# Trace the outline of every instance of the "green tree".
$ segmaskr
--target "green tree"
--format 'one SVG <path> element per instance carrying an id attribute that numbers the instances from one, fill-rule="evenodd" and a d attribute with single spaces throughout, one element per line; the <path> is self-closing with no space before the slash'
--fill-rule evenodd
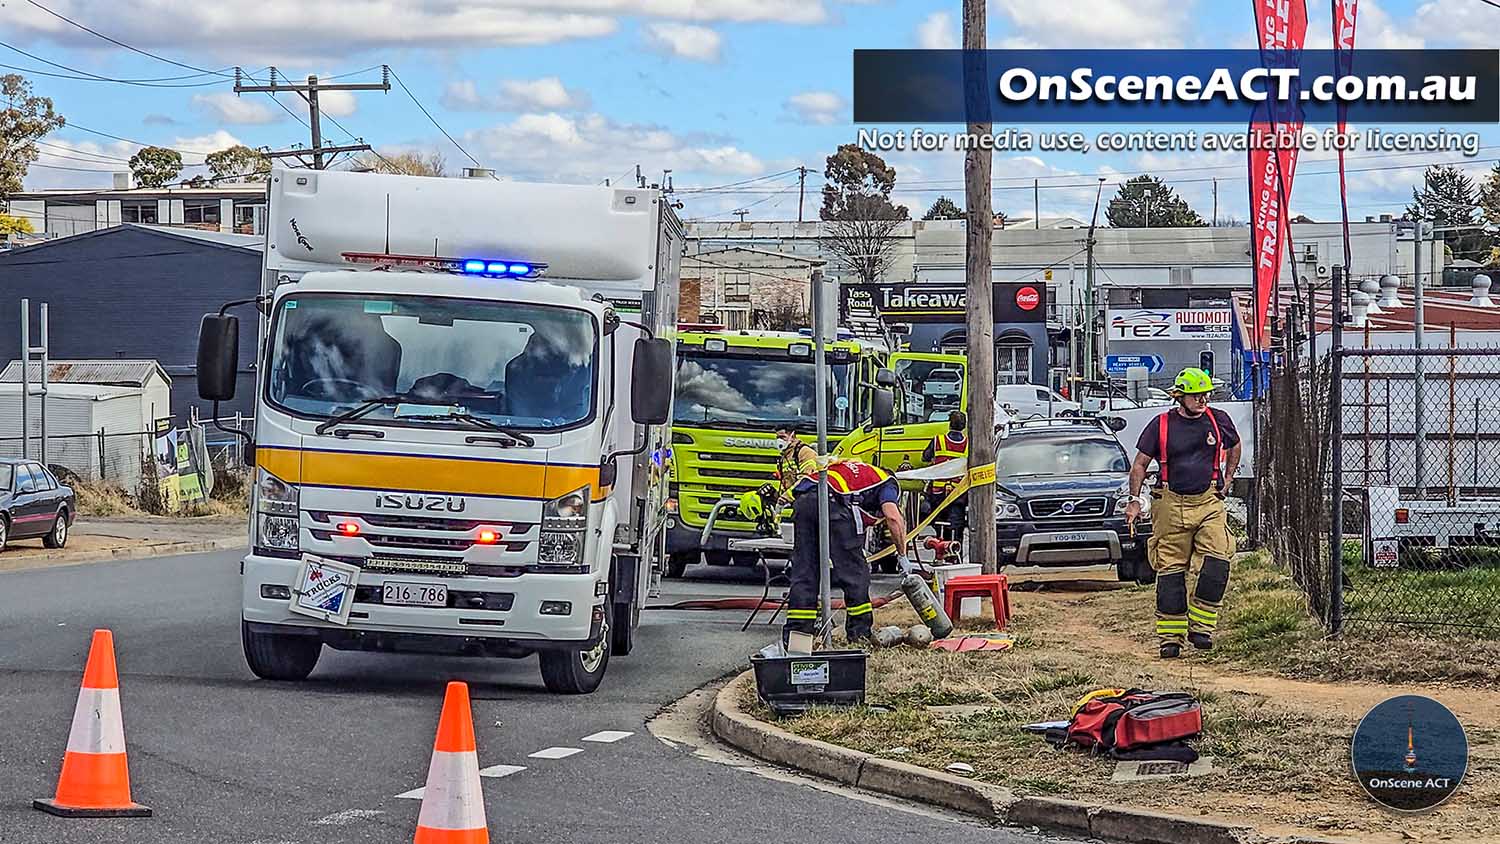
<path id="1" fill-rule="evenodd" d="M 205 162 L 215 182 L 265 182 L 268 178 L 270 167 L 270 159 L 261 152 L 242 145 L 236 145 L 210 154 L 205 157 Z"/>
<path id="2" fill-rule="evenodd" d="M 1207 226 L 1207 221 L 1196 212 L 1163 181 L 1149 175 L 1142 175 L 1131 179 L 1121 185 L 1115 197 L 1111 199 L 1106 209 L 1106 218 L 1110 225 L 1116 227 L 1142 227 L 1165 228 Z M 1148 200 L 1145 194 L 1149 191 L 1151 195 Z"/>
<path id="3" fill-rule="evenodd" d="M 921 218 L 925 220 L 941 220 L 964 219 L 965 213 L 953 200 L 946 196 L 940 196 Z"/>
<path id="4" fill-rule="evenodd" d="M 1486 175 L 1479 194 L 1479 202 L 1480 208 L 1486 222 L 1493 226 L 1500 227 L 1500 162 L 1497 162 Z"/>
<path id="5" fill-rule="evenodd" d="M 49 97 L 32 96 L 30 82 L 16 73 L 0 76 L 0 133 L 0 200 L 23 189 L 24 178 L 30 165 L 37 160 L 39 154 L 35 141 L 66 124 L 65 119 L 54 111 L 53 102 Z"/>
<path id="6" fill-rule="evenodd" d="M 826 159 L 821 218 L 825 221 L 823 238 L 826 248 L 836 256 L 842 265 L 857 275 L 862 283 L 878 282 L 895 263 L 897 244 L 894 233 L 909 217 L 908 208 L 891 203 L 890 196 L 896 182 L 896 171 L 879 156 L 854 144 L 845 144 Z"/>
<path id="7" fill-rule="evenodd" d="M 175 150 L 153 146 L 147 146 L 138 151 L 130 158 L 128 163 L 136 184 L 141 187 L 158 188 L 174 181 L 180 173 L 183 165 L 181 155 Z"/>
<path id="8" fill-rule="evenodd" d="M 1433 165 L 1426 168 L 1422 189 L 1413 188 L 1413 200 L 1406 212 L 1408 218 L 1430 222 L 1436 227 L 1454 227 L 1458 229 L 1440 233 L 1445 245 L 1454 257 L 1486 262 L 1490 259 L 1492 238 L 1481 229 L 1481 191 L 1476 182 L 1454 165 Z"/>

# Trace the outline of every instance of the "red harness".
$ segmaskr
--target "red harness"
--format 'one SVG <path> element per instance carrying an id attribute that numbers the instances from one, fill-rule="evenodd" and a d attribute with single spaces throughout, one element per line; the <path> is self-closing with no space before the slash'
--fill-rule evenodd
<path id="1" fill-rule="evenodd" d="M 1167 445 L 1169 418 L 1174 411 L 1167 411 L 1158 416 L 1159 428 L 1158 436 L 1159 454 L 1158 463 L 1160 468 L 1158 486 L 1166 489 L 1168 480 Z M 1221 469 L 1224 461 L 1223 439 L 1216 415 L 1211 408 L 1206 408 L 1205 413 L 1209 418 L 1212 426 L 1216 449 L 1215 461 L 1211 478 L 1211 485 L 1219 485 Z"/>

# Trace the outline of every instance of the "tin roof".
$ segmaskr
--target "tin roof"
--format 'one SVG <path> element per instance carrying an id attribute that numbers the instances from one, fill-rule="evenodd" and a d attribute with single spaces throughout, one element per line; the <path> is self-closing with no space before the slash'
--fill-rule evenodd
<path id="1" fill-rule="evenodd" d="M 163 381 L 170 386 L 171 378 L 155 360 L 100 359 L 96 360 L 49 360 L 48 379 L 49 383 L 68 383 L 123 386 L 144 386 L 154 374 L 159 374 Z M 12 360 L 0 374 L 0 383 L 19 383 L 21 379 L 20 360 Z M 40 380 L 40 362 L 33 361 L 29 373 L 33 382 Z"/>

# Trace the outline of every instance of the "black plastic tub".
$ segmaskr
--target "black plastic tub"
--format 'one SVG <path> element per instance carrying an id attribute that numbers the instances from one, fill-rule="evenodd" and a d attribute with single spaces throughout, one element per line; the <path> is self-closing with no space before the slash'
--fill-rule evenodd
<path id="1" fill-rule="evenodd" d="M 811 706 L 852 706 L 862 704 L 865 698 L 867 654 L 864 650 L 818 651 L 809 656 L 766 657 L 758 654 L 751 656 L 759 697 L 777 716 L 800 715 Z"/>

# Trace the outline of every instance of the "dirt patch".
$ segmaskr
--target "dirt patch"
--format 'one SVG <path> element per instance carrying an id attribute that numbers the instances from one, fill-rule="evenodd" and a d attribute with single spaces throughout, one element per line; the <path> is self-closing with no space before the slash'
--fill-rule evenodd
<path id="1" fill-rule="evenodd" d="M 1425 683 L 1464 646 L 1400 637 L 1321 643 L 1316 625 L 1274 569 L 1254 559 L 1239 563 L 1221 630 L 1222 647 L 1172 662 L 1155 659 L 1151 589 L 1135 587 L 1084 592 L 1012 592 L 1016 648 L 1004 653 L 955 654 L 899 648 L 870 654 L 867 708 L 823 710 L 781 724 L 793 732 L 940 770 L 955 761 L 973 765 L 976 777 L 1028 795 L 1053 795 L 1247 823 L 1269 833 L 1344 837 L 1359 841 L 1500 841 L 1492 820 L 1500 814 L 1500 691 L 1492 679 L 1500 674 L 1500 659 L 1466 665 L 1457 682 Z M 1097 687 L 1131 687 L 1190 690 L 1204 703 L 1206 725 L 1197 749 L 1216 760 L 1217 773 L 1192 779 L 1147 783 L 1112 783 L 1113 762 L 1056 750 L 1020 729 L 1024 724 L 1065 718 L 1076 698 Z M 1458 796 L 1432 814 L 1397 816 L 1368 801 L 1352 777 L 1349 762 L 1351 735 L 1360 717 L 1377 702 L 1400 693 L 1424 693 L 1450 706 L 1465 724 L 1471 745 L 1470 769 Z M 901 600 L 877 612 L 877 624 L 915 624 L 910 608 Z M 1343 659 L 1344 665 L 1320 665 L 1318 659 Z"/>

